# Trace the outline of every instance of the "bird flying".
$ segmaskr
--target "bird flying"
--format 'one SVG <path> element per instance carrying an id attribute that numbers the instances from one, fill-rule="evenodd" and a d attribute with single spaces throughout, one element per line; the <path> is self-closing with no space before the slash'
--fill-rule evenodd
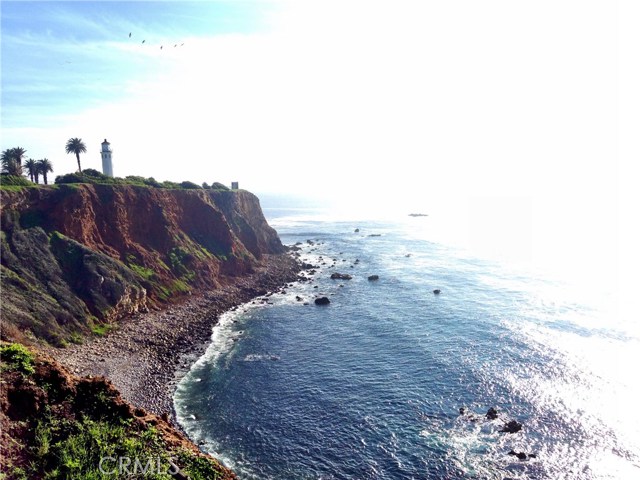
<path id="1" fill-rule="evenodd" d="M 131 31 L 129 34 L 129 38 L 131 38 Z"/>

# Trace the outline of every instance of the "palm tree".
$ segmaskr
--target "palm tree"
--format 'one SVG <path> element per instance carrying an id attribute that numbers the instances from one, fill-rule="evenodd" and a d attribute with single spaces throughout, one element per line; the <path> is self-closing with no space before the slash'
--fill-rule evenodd
<path id="1" fill-rule="evenodd" d="M 82 140 L 78 138 L 72 138 L 67 141 L 66 147 L 66 153 L 74 153 L 76 156 L 78 164 L 78 169 L 79 173 L 82 173 L 80 161 L 80 153 L 86 153 L 86 147 Z"/>
<path id="2" fill-rule="evenodd" d="M 47 173 L 49 172 L 53 172 L 53 170 L 52 163 L 46 158 L 37 161 L 38 168 L 38 172 L 42 174 L 44 183 L 46 185 L 48 184 L 47 179 Z"/>
<path id="3" fill-rule="evenodd" d="M 38 166 L 37 161 L 33 159 L 30 159 L 25 162 L 24 166 L 27 170 L 29 176 L 32 182 L 37 183 L 39 183 L 39 170 Z"/>
<path id="4" fill-rule="evenodd" d="M 9 175 L 20 176 L 22 175 L 22 160 L 25 154 L 26 154 L 26 150 L 20 147 L 16 147 L 14 148 L 8 149 L 2 152 L 0 161 L 2 166 L 2 172 Z"/>

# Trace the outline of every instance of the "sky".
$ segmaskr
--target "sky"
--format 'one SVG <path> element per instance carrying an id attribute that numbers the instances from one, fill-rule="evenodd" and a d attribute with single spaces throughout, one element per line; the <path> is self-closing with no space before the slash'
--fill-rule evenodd
<path id="1" fill-rule="evenodd" d="M 415 211 L 458 211 L 467 216 L 468 242 L 500 252 L 506 244 L 485 233 L 492 228 L 520 245 L 512 256 L 531 261 L 556 249 L 558 259 L 582 272 L 585 257 L 596 251 L 603 270 L 620 263 L 621 231 L 635 214 L 631 192 L 636 189 L 626 155 L 634 146 L 625 139 L 636 132 L 636 51 L 628 47 L 637 39 L 638 2 L 601 0 L 479 1 L 344 0 L 148 2 L 22 1 L 1 3 L 1 150 L 21 145 L 29 158 L 52 160 L 55 176 L 75 170 L 75 159 L 63 151 L 68 138 L 81 137 L 89 150 L 81 158 L 84 167 L 101 170 L 100 143 L 107 138 L 112 148 L 116 176 L 139 175 L 164 180 L 226 183 L 239 180 L 241 187 L 257 192 L 313 196 L 344 205 L 376 206 L 400 204 Z"/>

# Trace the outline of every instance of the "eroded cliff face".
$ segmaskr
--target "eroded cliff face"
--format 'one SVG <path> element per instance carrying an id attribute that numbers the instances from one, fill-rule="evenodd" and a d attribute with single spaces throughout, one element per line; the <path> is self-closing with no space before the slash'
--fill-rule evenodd
<path id="1" fill-rule="evenodd" d="M 43 338 L 54 345 L 73 340 L 75 335 L 102 328 L 102 324 L 113 322 L 127 315 L 174 299 L 198 289 L 212 289 L 223 285 L 229 277 L 251 272 L 265 254 L 282 253 L 284 249 L 274 230 L 265 221 L 257 197 L 247 191 L 173 190 L 126 186 L 90 185 L 84 184 L 43 187 L 2 193 L 1 236 L 2 308 L 3 338 L 25 341 L 30 337 Z"/>

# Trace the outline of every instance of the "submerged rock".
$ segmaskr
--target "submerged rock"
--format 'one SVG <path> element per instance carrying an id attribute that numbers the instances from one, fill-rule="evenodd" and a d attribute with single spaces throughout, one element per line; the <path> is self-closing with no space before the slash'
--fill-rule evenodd
<path id="1" fill-rule="evenodd" d="M 439 289 L 435 289 L 434 288 L 433 293 L 437 295 L 441 293 L 441 290 Z"/>
<path id="2" fill-rule="evenodd" d="M 370 275 L 368 278 L 369 281 L 374 281 L 379 280 L 379 276 L 377 275 Z"/>
<path id="3" fill-rule="evenodd" d="M 329 298 L 325 297 L 319 297 L 314 300 L 314 303 L 317 305 L 326 305 L 330 304 L 330 302 Z"/>
<path id="4" fill-rule="evenodd" d="M 498 413 L 496 409 L 494 407 L 490 407 L 487 412 L 486 415 L 487 418 L 491 420 L 498 418 Z"/>

